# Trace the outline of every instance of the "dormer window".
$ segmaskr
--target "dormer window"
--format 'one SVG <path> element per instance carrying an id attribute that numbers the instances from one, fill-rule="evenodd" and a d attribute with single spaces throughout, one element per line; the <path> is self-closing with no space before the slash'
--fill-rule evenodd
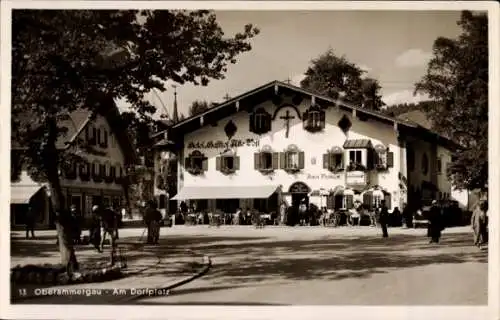
<path id="1" fill-rule="evenodd" d="M 231 150 L 229 149 L 224 151 L 221 155 L 216 158 L 216 170 L 227 174 L 233 173 L 238 170 L 239 170 L 240 165 L 240 161 L 239 157 Z"/>
<path id="2" fill-rule="evenodd" d="M 338 147 L 334 147 L 325 154 L 323 154 L 323 168 L 329 170 L 333 172 L 337 172 L 343 170 L 344 166 L 343 156 L 343 152 L 342 148 Z"/>
<path id="3" fill-rule="evenodd" d="M 262 134 L 266 133 L 271 130 L 271 116 L 270 114 L 266 112 L 264 108 L 260 108 L 250 115 L 250 131 L 257 134 Z"/>
<path id="4" fill-rule="evenodd" d="M 267 145 L 262 148 L 260 152 L 254 153 L 254 169 L 263 172 L 269 172 L 279 168 L 279 152 L 274 152 L 270 146 Z"/>
<path id="5" fill-rule="evenodd" d="M 208 170 L 208 161 L 207 157 L 199 151 L 195 150 L 186 158 L 185 159 L 185 166 L 186 170 L 192 174 L 200 174 L 205 171 Z"/>
<path id="6" fill-rule="evenodd" d="M 304 129 L 311 132 L 315 132 L 323 130 L 325 127 L 325 111 L 321 110 L 322 109 L 318 106 L 316 105 L 312 105 L 303 115 L 303 123 Z"/>
<path id="7" fill-rule="evenodd" d="M 280 154 L 280 167 L 287 171 L 293 172 L 298 171 L 304 168 L 305 161 L 304 160 L 304 152 L 300 151 L 296 145 L 290 145 L 284 152 Z"/>

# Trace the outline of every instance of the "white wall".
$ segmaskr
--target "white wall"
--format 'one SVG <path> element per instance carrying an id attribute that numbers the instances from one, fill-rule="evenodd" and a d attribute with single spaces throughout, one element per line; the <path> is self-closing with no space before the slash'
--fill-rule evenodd
<path id="1" fill-rule="evenodd" d="M 240 170 L 228 176 L 216 170 L 216 158 L 224 149 L 200 149 L 208 158 L 208 171 L 201 175 L 193 175 L 183 170 L 183 158 L 179 166 L 179 189 L 183 186 L 215 186 L 282 185 L 285 193 L 293 182 L 301 181 L 307 184 L 313 191 L 320 188 L 331 189 L 339 185 L 344 186 L 345 182 L 344 172 L 334 174 L 323 168 L 323 161 L 322 156 L 329 149 L 335 146 L 342 147 L 346 139 L 370 139 L 373 145 L 382 144 L 388 147 L 390 152 L 394 152 L 394 167 L 386 171 L 374 171 L 370 173 L 371 186 L 377 184 L 392 193 L 392 206 L 398 206 L 399 192 L 399 180 L 398 176 L 401 158 L 397 138 L 397 133 L 392 125 L 386 124 L 373 120 L 361 121 L 353 117 L 350 113 L 331 108 L 326 111 L 326 127 L 323 132 L 311 133 L 303 129 L 303 125 L 296 112 L 292 107 L 281 108 L 272 123 L 272 130 L 262 136 L 249 132 L 249 114 L 245 111 L 241 111 L 234 115 L 219 121 L 217 127 L 207 125 L 200 129 L 185 136 L 184 145 L 184 157 L 194 150 L 186 148 L 191 142 L 228 141 L 223 128 L 231 118 L 236 125 L 237 131 L 233 139 L 254 139 L 258 141 L 258 146 L 246 145 L 235 149 L 236 153 L 240 158 Z M 254 169 L 254 153 L 265 145 L 271 146 L 275 152 L 282 152 L 289 144 L 294 144 L 305 153 L 305 169 L 298 173 L 291 174 L 279 169 L 267 176 Z M 289 137 L 285 138 L 285 131 L 284 120 L 280 119 L 288 110 L 295 118 L 291 122 Z M 344 134 L 337 124 L 344 114 L 351 120 L 352 125 L 348 133 Z M 264 107 L 268 113 L 274 114 L 277 108 L 269 101 L 256 107 Z M 310 106 L 310 100 L 305 99 L 299 107 L 300 115 Z"/>

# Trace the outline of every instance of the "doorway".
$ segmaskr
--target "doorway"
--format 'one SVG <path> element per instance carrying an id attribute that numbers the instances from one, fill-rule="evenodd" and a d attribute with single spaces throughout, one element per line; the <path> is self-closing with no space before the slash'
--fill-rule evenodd
<path id="1" fill-rule="evenodd" d="M 289 222 L 289 225 L 295 225 L 299 222 L 300 218 L 299 211 L 299 207 L 303 202 L 306 206 L 306 208 L 309 208 L 309 194 L 311 190 L 305 183 L 301 182 L 296 182 L 291 185 L 288 191 L 291 195 L 292 201 L 291 208 L 291 212 L 289 213 L 287 221 Z"/>

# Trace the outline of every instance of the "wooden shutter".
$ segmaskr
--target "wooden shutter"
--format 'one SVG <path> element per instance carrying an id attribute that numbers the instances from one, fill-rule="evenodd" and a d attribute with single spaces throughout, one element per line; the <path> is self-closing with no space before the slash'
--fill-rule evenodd
<path id="1" fill-rule="evenodd" d="M 353 197 L 353 195 L 348 195 L 344 196 L 346 197 L 346 209 L 350 209 L 353 208 L 354 204 Z"/>
<path id="2" fill-rule="evenodd" d="M 222 158 L 219 156 L 217 156 L 216 159 L 216 171 L 221 171 L 222 167 Z"/>
<path id="3" fill-rule="evenodd" d="M 266 127 L 265 125 L 266 129 L 266 132 L 271 131 L 272 126 L 271 128 L 272 123 L 271 119 L 271 115 L 266 113 L 265 117 Z"/>
<path id="4" fill-rule="evenodd" d="M 304 169 L 305 165 L 305 157 L 304 152 L 299 152 L 299 156 L 298 154 L 299 160 L 299 169 Z"/>
<path id="5" fill-rule="evenodd" d="M 186 157 L 184 160 L 184 165 L 185 169 L 187 169 L 191 167 L 190 165 L 191 161 L 190 162 L 191 158 L 190 157 Z"/>
<path id="6" fill-rule="evenodd" d="M 392 205 L 391 204 L 391 194 L 389 193 L 385 194 L 384 197 L 385 203 L 388 209 L 391 209 Z"/>
<path id="7" fill-rule="evenodd" d="M 207 171 L 208 169 L 208 159 L 206 158 L 204 158 L 202 162 L 202 169 L 203 171 Z"/>
<path id="8" fill-rule="evenodd" d="M 286 169 L 286 153 L 284 152 L 280 152 L 279 158 L 280 164 L 280 169 Z"/>
<path id="9" fill-rule="evenodd" d="M 321 110 L 320 113 L 320 125 L 321 129 L 324 129 L 325 127 L 325 111 Z"/>
<path id="10" fill-rule="evenodd" d="M 334 209 L 335 207 L 335 199 L 333 194 L 330 194 L 327 198 L 327 209 Z"/>
<path id="11" fill-rule="evenodd" d="M 92 136 L 90 140 L 90 145 L 96 145 L 97 137 L 97 130 L 94 126 L 92 129 Z"/>
<path id="12" fill-rule="evenodd" d="M 278 169 L 279 167 L 279 153 L 277 152 L 273 152 L 272 155 L 272 169 Z"/>
<path id="13" fill-rule="evenodd" d="M 303 127 L 306 128 L 308 128 L 308 113 L 307 111 L 303 113 L 303 117 L 302 119 L 303 123 Z"/>
<path id="14" fill-rule="evenodd" d="M 249 117 L 249 131 L 254 132 L 255 132 L 255 114 L 253 113 L 251 113 Z"/>
<path id="15" fill-rule="evenodd" d="M 388 152 L 387 155 L 387 167 L 394 167 L 394 153 L 392 152 Z"/>
<path id="16" fill-rule="evenodd" d="M 235 156 L 234 158 L 234 162 L 233 166 L 235 171 L 240 169 L 240 158 L 239 156 Z"/>
<path id="17" fill-rule="evenodd" d="M 104 130 L 104 136 L 103 147 L 106 148 L 108 147 L 108 134 L 107 130 Z"/>
<path id="18" fill-rule="evenodd" d="M 323 154 L 323 167 L 324 169 L 328 169 L 330 168 L 330 164 L 329 162 L 330 158 L 330 154 L 326 153 L 327 154 Z"/>
<path id="19" fill-rule="evenodd" d="M 260 164 L 260 160 L 261 154 L 259 153 L 254 153 L 254 169 L 256 170 L 258 170 L 262 169 L 259 167 L 261 166 Z"/>
<path id="20" fill-rule="evenodd" d="M 367 191 L 369 192 L 365 192 L 363 196 L 363 203 L 367 209 L 368 208 L 370 210 L 372 209 L 373 201 L 373 195 L 371 191 Z"/>

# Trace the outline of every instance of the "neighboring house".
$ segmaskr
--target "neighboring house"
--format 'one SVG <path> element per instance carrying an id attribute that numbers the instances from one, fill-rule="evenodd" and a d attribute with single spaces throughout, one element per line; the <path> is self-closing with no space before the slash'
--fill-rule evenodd
<path id="1" fill-rule="evenodd" d="M 57 140 L 57 146 L 60 150 L 67 149 L 87 160 L 83 163 L 73 163 L 67 170 L 61 170 L 61 182 L 62 190 L 66 198 L 67 206 L 75 205 L 84 217 L 89 217 L 93 204 L 118 207 L 126 204 L 126 198 L 124 188 L 127 167 L 136 163 L 136 155 L 125 128 L 122 124 L 119 112 L 114 102 L 110 102 L 103 111 L 94 115 L 89 111 L 81 110 L 72 112 L 67 120 L 62 120 L 58 126 L 67 128 L 67 132 Z M 16 226 L 24 223 L 24 217 L 28 203 L 37 209 L 38 218 L 38 227 L 53 227 L 53 219 L 50 208 L 48 188 L 46 184 L 33 181 L 27 173 L 25 166 L 21 167 L 16 161 L 16 154 L 23 149 L 12 136 L 12 157 L 11 170 L 16 170 L 21 173 L 11 183 L 11 225 Z"/>
<path id="2" fill-rule="evenodd" d="M 177 155 L 178 194 L 173 199 L 195 204 L 197 209 L 213 211 L 217 209 L 227 212 L 235 212 L 237 208 L 253 208 L 263 211 L 276 211 L 282 199 L 294 207 L 303 201 L 336 210 L 352 208 L 356 199 L 371 207 L 379 204 L 384 198 L 390 210 L 411 202 L 420 202 L 423 193 L 433 198 L 440 192 L 450 194 L 449 185 L 440 182 L 437 163 L 438 156 L 455 146 L 452 142 L 410 121 L 400 120 L 334 100 L 286 83 L 274 81 L 240 95 L 202 113 L 174 124 L 169 130 L 170 150 Z M 450 160 L 443 156 L 441 165 Z M 413 192 L 409 192 L 408 187 L 413 187 Z M 418 163 L 411 168 L 412 162 Z"/>
<path id="3" fill-rule="evenodd" d="M 462 209 L 469 209 L 474 205 L 476 196 L 474 192 L 469 192 L 469 190 L 461 190 L 455 189 L 447 176 L 447 166 L 451 161 L 452 156 L 450 150 L 439 146 L 436 151 L 437 156 L 435 165 L 436 167 L 438 193 L 435 198 L 442 200 L 449 199 L 458 201 L 459 205 Z M 396 118 L 415 123 L 427 129 L 432 129 L 432 122 L 423 111 L 418 110 L 414 110 L 400 115 Z M 418 151 L 413 155 L 416 160 L 411 162 L 415 164 L 413 167 L 417 167 L 415 170 L 423 170 L 424 162 L 423 155 L 418 153 Z M 413 188 L 418 188 L 418 185 Z"/>

